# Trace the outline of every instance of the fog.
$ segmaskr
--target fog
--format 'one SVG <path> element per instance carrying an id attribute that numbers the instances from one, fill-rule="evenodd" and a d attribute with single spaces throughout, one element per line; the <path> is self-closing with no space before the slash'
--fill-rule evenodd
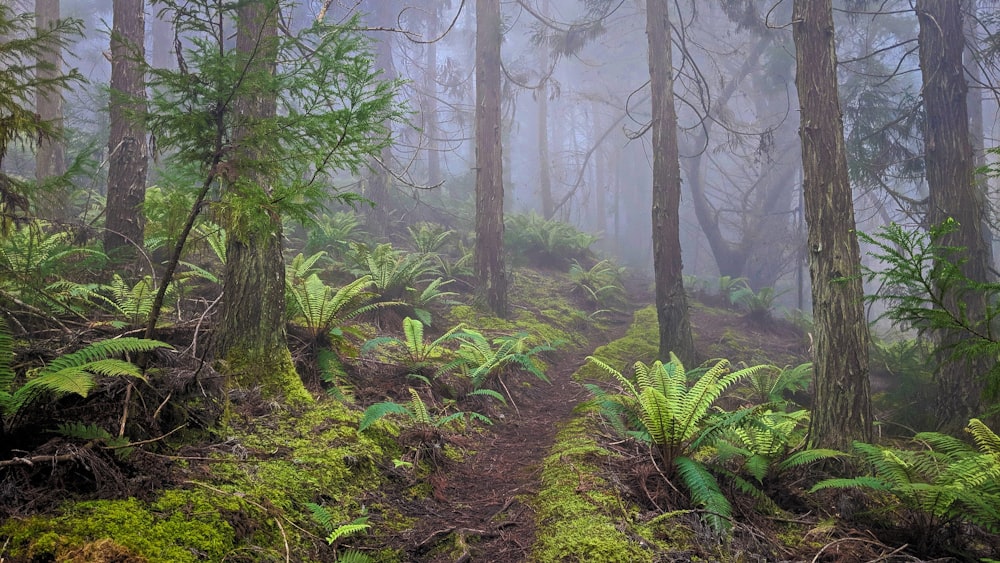
<path id="1" fill-rule="evenodd" d="M 652 156 L 644 1 L 638 0 L 514 0 L 502 3 L 502 136 L 506 214 L 539 213 L 601 236 L 600 251 L 640 271 L 649 271 L 651 248 L 649 207 Z M 808 271 L 805 263 L 794 51 L 789 26 L 791 3 L 685 1 L 671 5 L 676 103 L 683 189 L 680 215 L 685 274 L 707 279 L 722 276 L 745 277 L 753 288 L 776 287 L 787 306 L 808 306 Z M 390 55 L 392 71 L 405 81 L 401 91 L 409 111 L 409 122 L 393 124 L 395 140 L 386 166 L 393 177 L 392 202 L 400 216 L 468 224 L 476 168 L 474 138 L 475 5 L 471 1 L 363 0 L 355 2 L 305 2 L 288 10 L 281 23 L 286 30 L 301 29 L 323 12 L 327 22 L 346 22 L 358 12 L 374 51 Z M 916 52 L 917 20 L 908 2 L 835 2 L 841 103 L 859 228 L 868 232 L 890 222 L 920 224 L 920 203 L 928 196 L 921 168 L 920 82 Z M 110 1 L 62 1 L 61 16 L 81 18 L 85 31 L 62 52 L 63 68 L 76 68 L 88 79 L 65 92 L 64 116 L 70 155 L 93 152 L 96 173 L 83 185 L 102 194 L 107 155 Z M 997 102 L 992 87 L 996 70 L 989 40 L 996 23 L 982 1 L 967 49 L 977 75 L 971 79 L 971 115 L 982 114 L 978 151 L 997 145 Z M 169 13 L 156 17 L 161 7 L 146 6 L 147 58 L 159 65 L 176 65 Z M 30 150 L 12 150 L 2 165 L 10 172 L 30 177 L 34 164 Z M 364 192 L 364 181 L 341 179 L 344 187 Z M 18 9 L 31 10 L 30 2 L 18 1 Z M 990 201 L 996 187 L 989 181 Z"/>

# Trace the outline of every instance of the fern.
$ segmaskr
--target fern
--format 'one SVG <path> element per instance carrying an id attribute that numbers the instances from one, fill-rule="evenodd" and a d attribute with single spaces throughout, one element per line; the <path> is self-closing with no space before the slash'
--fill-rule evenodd
<path id="1" fill-rule="evenodd" d="M 993 532 L 1000 530 L 1000 457 L 996 453 L 996 435 L 980 421 L 974 418 L 966 429 L 976 437 L 977 448 L 938 433 L 919 433 L 913 440 L 918 449 L 911 450 L 883 448 L 859 442 L 854 443 L 854 452 L 871 467 L 872 474 L 849 478 L 827 479 L 816 484 L 810 492 L 833 488 L 860 488 L 888 493 L 895 497 L 901 505 L 922 516 L 911 524 L 922 527 L 925 534 L 933 535 L 941 527 L 953 521 L 967 521 Z"/>
<path id="2" fill-rule="evenodd" d="M 160 348 L 169 348 L 169 345 L 159 341 L 133 338 L 121 338 L 96 342 L 78 351 L 58 357 L 41 369 L 16 390 L 0 389 L 0 415 L 13 419 L 23 409 L 27 407 L 48 392 L 56 398 L 66 394 L 76 394 L 85 398 L 96 383 L 95 376 L 116 377 L 120 376 L 142 378 L 142 374 L 139 368 L 133 364 L 110 357 L 151 351 Z"/>
<path id="3" fill-rule="evenodd" d="M 700 463 L 684 456 L 678 456 L 675 460 L 677 471 L 690 495 L 692 504 L 705 509 L 707 513 L 704 519 L 715 532 L 720 533 L 727 532 L 731 526 L 729 519 L 732 514 L 732 507 L 728 500 L 722 492 L 715 477 Z"/>
<path id="4" fill-rule="evenodd" d="M 404 415 L 412 419 L 413 415 L 410 409 L 403 405 L 390 401 L 376 403 L 368 407 L 363 413 L 359 423 L 359 431 L 364 431 L 377 421 L 391 414 Z"/>
<path id="5" fill-rule="evenodd" d="M 457 332 L 463 328 L 462 324 L 457 325 L 446 332 L 441 336 L 430 342 L 424 341 L 424 323 L 417 319 L 406 317 L 403 321 L 403 339 L 385 336 L 372 339 L 366 342 L 361 348 L 361 352 L 365 353 L 379 348 L 402 349 L 405 354 L 396 358 L 404 364 L 411 371 L 422 373 L 433 363 L 447 357 L 450 351 L 443 345 L 448 341 L 454 338 Z"/>
<path id="6" fill-rule="evenodd" d="M 1 315 L 0 317 L 0 405 L 2 405 L 2 397 L 11 389 L 16 377 L 13 367 L 14 354 L 13 349 L 13 338 L 6 321 Z M 4 412 L 0 410 L 0 416 Z"/>

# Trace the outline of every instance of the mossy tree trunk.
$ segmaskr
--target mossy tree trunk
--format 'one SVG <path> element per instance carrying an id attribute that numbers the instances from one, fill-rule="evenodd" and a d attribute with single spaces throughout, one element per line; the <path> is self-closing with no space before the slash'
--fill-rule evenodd
<path id="1" fill-rule="evenodd" d="M 261 386 L 265 396 L 283 397 L 290 402 L 300 402 L 308 397 L 294 369 L 287 346 L 285 310 L 285 273 L 282 252 L 282 225 L 280 213 L 263 206 L 238 217 L 235 213 L 224 213 L 227 238 L 221 317 L 216 336 L 216 356 L 225 360 L 234 384 L 241 387 Z M 236 133 L 236 150 L 233 167 L 236 177 L 226 183 L 226 198 L 252 197 L 267 200 L 253 191 L 263 191 L 266 197 L 270 192 L 269 179 L 258 164 L 267 149 L 249 137 L 266 137 L 259 129 L 276 115 L 276 94 L 266 88 L 266 75 L 273 73 L 276 53 L 278 10 L 276 3 L 265 0 L 245 3 L 237 12 L 236 51 L 246 56 L 247 82 L 260 81 L 261 91 L 240 96 L 236 101 L 235 114 L 242 125 Z"/>
<path id="2" fill-rule="evenodd" d="M 145 197 L 148 157 L 144 128 L 140 124 L 146 109 L 145 79 L 140 65 L 145 55 L 145 21 L 143 0 L 115 0 L 113 6 L 113 28 L 111 38 L 111 87 L 108 181 L 104 249 L 107 254 L 120 258 L 134 258 L 143 244 L 145 219 L 142 207 Z"/>
<path id="3" fill-rule="evenodd" d="M 499 0 L 477 0 L 476 5 L 476 167 L 476 218 L 475 271 L 479 285 L 477 291 L 496 315 L 503 317 L 508 313 L 506 272 L 504 265 L 503 242 L 504 225 L 503 218 L 504 192 L 502 169 L 500 94 L 501 87 L 500 56 L 501 25 Z"/>
<path id="4" fill-rule="evenodd" d="M 648 0 L 647 5 L 647 19 L 648 59 L 652 106 L 652 144 L 654 156 L 652 183 L 652 227 L 655 297 L 659 328 L 659 358 L 667 361 L 671 351 L 684 363 L 694 363 L 695 352 L 685 291 L 683 285 L 679 213 L 681 184 L 676 112 L 674 105 L 670 27 L 667 0 Z"/>
<path id="5" fill-rule="evenodd" d="M 800 134 L 802 145 L 804 205 L 808 231 L 808 244 L 815 328 L 814 356 L 813 409 L 809 437 L 812 446 L 848 450 L 852 440 L 871 441 L 872 417 L 869 384 L 869 331 L 863 308 L 859 244 L 856 236 L 852 193 L 849 180 L 837 83 L 832 8 L 830 0 L 796 0 L 793 4 L 793 35 L 796 52 L 796 83 L 800 105 Z"/>
<path id="6" fill-rule="evenodd" d="M 925 163 L 929 194 L 928 225 L 938 225 L 950 218 L 958 223 L 957 229 L 943 235 L 937 243 L 947 247 L 963 247 L 961 270 L 968 279 L 980 283 L 988 281 L 991 262 L 988 233 L 984 232 L 984 194 L 976 185 L 973 177 L 974 163 L 970 135 L 967 99 L 968 87 L 964 76 L 963 53 L 964 41 L 960 3 L 954 0 L 918 0 L 916 7 L 919 24 L 919 54 L 923 85 Z M 952 358 L 952 349 L 964 335 L 951 331 L 939 333 L 939 352 L 941 363 L 937 372 L 938 400 L 936 407 L 939 424 L 944 428 L 956 430 L 964 427 L 970 418 L 983 414 L 984 376 L 992 364 L 987 357 Z M 969 327 L 981 326 L 985 315 L 986 303 L 983 293 L 975 290 L 961 291 L 956 289 L 946 296 L 946 307 L 959 317 L 964 316 Z"/>

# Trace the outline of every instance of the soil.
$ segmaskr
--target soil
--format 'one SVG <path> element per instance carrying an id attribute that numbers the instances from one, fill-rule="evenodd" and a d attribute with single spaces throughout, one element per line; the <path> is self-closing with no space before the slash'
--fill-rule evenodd
<path id="1" fill-rule="evenodd" d="M 586 390 L 571 378 L 590 352 L 581 351 L 554 363 L 547 373 L 551 383 L 536 382 L 529 388 L 517 387 L 513 397 L 516 408 L 511 407 L 485 431 L 470 438 L 451 437 L 455 444 L 472 453 L 459 462 L 448 462 L 430 478 L 434 493 L 430 497 L 407 503 L 403 509 L 405 516 L 417 519 L 415 526 L 395 539 L 411 561 L 442 562 L 469 561 L 518 562 L 527 560 L 535 537 L 534 513 L 526 500 L 539 491 L 542 460 L 548 455 L 561 424 L 571 418 L 574 407 L 589 397 Z M 625 332 L 628 323 L 620 323 L 612 337 L 616 338 Z"/>
<path id="2" fill-rule="evenodd" d="M 529 499 L 539 492 L 542 463 L 551 450 L 560 427 L 572 417 L 574 408 L 590 396 L 572 377 L 593 350 L 576 350 L 552 363 L 548 373 L 552 385 L 539 382 L 526 389 L 517 387 L 514 399 L 518 409 L 508 408 L 502 418 L 494 416 L 495 424 L 477 435 L 445 437 L 471 454 L 458 462 L 446 461 L 429 479 L 433 490 L 431 495 L 417 500 L 405 500 L 405 490 L 380 492 L 394 499 L 404 516 L 415 519 L 414 527 L 390 539 L 394 547 L 407 554 L 410 561 L 431 562 L 489 561 L 495 563 L 521 562 L 527 560 L 535 539 L 535 518 Z M 775 321 L 765 325 L 727 313 L 724 325 L 720 320 L 720 312 L 712 309 L 693 309 L 691 321 L 699 337 L 699 356 L 718 357 L 719 347 L 709 348 L 708 343 L 717 343 L 736 318 L 740 330 L 757 351 L 773 351 L 779 359 L 806 361 L 808 351 L 801 334 L 789 325 Z M 630 317 L 621 317 L 609 333 L 591 336 L 595 346 L 621 337 L 629 326 Z"/>

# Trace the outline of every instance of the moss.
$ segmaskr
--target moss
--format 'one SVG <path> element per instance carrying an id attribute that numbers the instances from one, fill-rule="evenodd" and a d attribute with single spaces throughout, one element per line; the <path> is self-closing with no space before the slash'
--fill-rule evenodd
<path id="1" fill-rule="evenodd" d="M 306 409 L 294 418 L 279 410 L 274 418 L 264 417 L 230 427 L 229 444 L 235 455 L 231 460 L 191 469 L 201 472 L 187 482 L 188 488 L 168 490 L 149 504 L 134 499 L 69 503 L 56 516 L 7 521 L 0 529 L 0 543 L 5 535 L 10 538 L 9 554 L 42 560 L 63 558 L 96 541 L 111 538 L 129 552 L 152 561 L 216 561 L 251 556 L 255 560 L 284 560 L 286 539 L 299 560 L 308 561 L 310 553 L 316 553 L 317 545 L 300 530 L 318 531 L 305 505 L 312 501 L 328 507 L 336 522 L 348 522 L 359 515 L 362 505 L 382 484 L 377 464 L 400 454 L 390 435 L 363 435 L 356 431 L 359 414 L 338 403 L 324 400 Z M 383 519 L 399 516 L 383 515 Z"/>
<path id="2" fill-rule="evenodd" d="M 532 561 L 588 561 L 629 562 L 652 561 L 653 552 L 621 530 L 626 529 L 631 518 L 622 508 L 622 504 L 610 485 L 599 477 L 599 465 L 613 455 L 590 439 L 587 418 L 578 417 L 561 429 L 551 453 L 544 461 L 542 477 L 542 489 L 534 503 L 538 517 L 538 530 L 532 556 Z"/>
<path id="3" fill-rule="evenodd" d="M 656 359 L 659 345 L 658 324 L 655 307 L 650 306 L 636 311 L 631 325 L 623 337 L 597 348 L 592 355 L 600 359 L 609 365 L 621 370 L 631 367 L 637 360 L 648 364 Z M 598 379 L 603 379 L 608 376 L 601 370 L 590 364 L 585 364 L 574 376 L 577 380 Z"/>
<path id="4" fill-rule="evenodd" d="M 289 350 L 285 348 L 271 353 L 263 353 L 259 351 L 231 350 L 227 355 L 221 372 L 230 376 L 234 385 L 243 388 L 260 387 L 263 397 L 268 399 L 281 398 L 290 406 L 303 406 L 313 403 L 313 397 L 306 389 L 297 373 Z"/>
<path id="5" fill-rule="evenodd" d="M 20 521 L 10 520 L 0 530 L 0 535 L 9 536 L 11 555 L 23 555 L 36 560 L 51 558 L 58 560 L 72 560 L 96 542 L 113 538 L 116 545 L 134 556 L 133 561 L 145 559 L 155 561 L 192 562 L 206 560 L 222 560 L 234 550 L 234 530 L 220 515 L 220 508 L 226 505 L 239 509 L 240 503 L 230 500 L 214 501 L 198 490 L 177 490 L 169 492 L 151 506 L 134 499 L 90 501 L 71 504 L 61 515 L 51 518 L 35 517 Z"/>

